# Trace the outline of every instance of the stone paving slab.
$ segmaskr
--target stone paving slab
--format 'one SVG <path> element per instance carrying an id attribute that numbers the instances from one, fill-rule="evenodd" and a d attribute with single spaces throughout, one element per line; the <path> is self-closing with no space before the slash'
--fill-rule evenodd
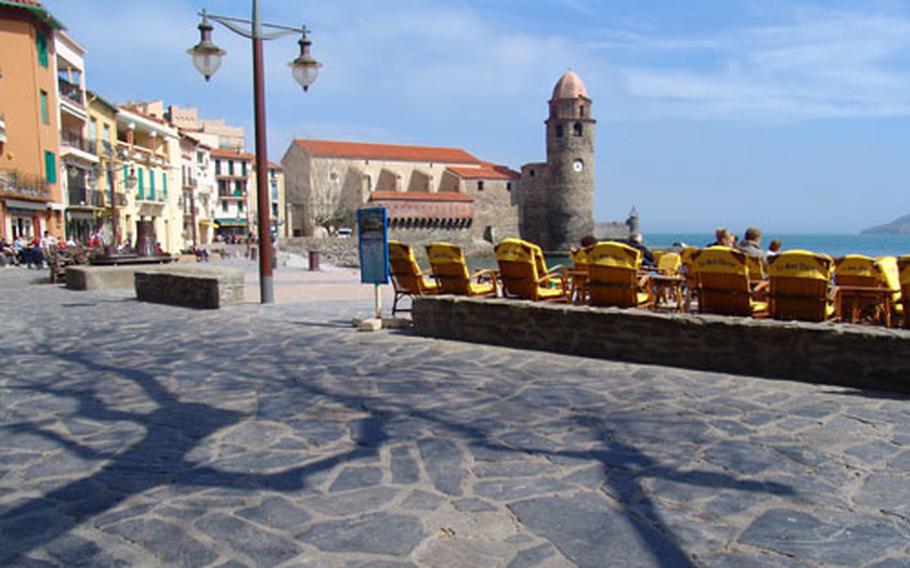
<path id="1" fill-rule="evenodd" d="M 0 353 L 0 566 L 293 566 L 366 567 L 445 566 L 907 566 L 910 539 L 910 399 L 898 395 L 597 360 L 419 338 L 402 331 L 359 333 L 350 328 L 350 318 L 369 307 L 369 302 L 312 302 L 271 306 L 241 305 L 210 313 L 140 303 L 121 291 L 74 292 L 32 282 L 24 270 L 0 270 L 0 312 L 5 332 Z"/>

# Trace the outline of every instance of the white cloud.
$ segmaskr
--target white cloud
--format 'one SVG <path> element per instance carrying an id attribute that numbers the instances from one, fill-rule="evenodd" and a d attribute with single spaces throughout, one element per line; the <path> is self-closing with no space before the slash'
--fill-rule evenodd
<path id="1" fill-rule="evenodd" d="M 897 116 L 910 116 L 910 71 L 906 64 L 910 51 L 910 20 L 901 16 L 815 11 L 795 15 L 790 23 L 723 31 L 709 37 L 652 37 L 630 32 L 616 32 L 590 46 L 603 52 L 616 54 L 630 94 L 647 102 L 649 111 L 656 116 L 794 119 Z M 640 58 L 651 56 L 646 64 L 627 62 L 630 50 Z"/>

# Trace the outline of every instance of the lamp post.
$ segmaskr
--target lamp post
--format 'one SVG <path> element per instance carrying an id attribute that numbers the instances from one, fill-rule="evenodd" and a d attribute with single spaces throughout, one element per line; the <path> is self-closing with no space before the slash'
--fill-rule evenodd
<path id="1" fill-rule="evenodd" d="M 116 195 L 115 166 L 114 168 L 114 151 L 112 150 L 108 157 L 108 178 L 110 186 L 111 200 L 111 223 L 112 233 L 111 244 L 108 249 L 108 257 L 117 253 L 120 242 L 118 211 L 118 207 Z M 135 187 L 137 179 L 134 168 L 130 168 L 128 177 L 123 180 L 124 188 L 131 189 Z"/>
<path id="2" fill-rule="evenodd" d="M 271 40 L 290 34 L 301 33 L 299 56 L 290 63 L 293 77 L 306 92 L 316 78 L 321 64 L 311 57 L 309 51 L 311 43 L 308 39 L 306 27 L 297 28 L 261 22 L 258 0 L 252 0 L 252 20 L 215 15 L 204 10 L 199 14 L 203 21 L 199 24 L 200 42 L 188 50 L 195 67 L 208 81 L 220 66 L 222 57 L 226 52 L 213 43 L 211 37 L 213 26 L 209 23 L 209 19 L 219 23 L 237 34 L 252 40 L 257 183 L 260 295 L 261 303 L 274 303 L 272 274 L 272 253 L 270 227 L 270 197 L 268 191 L 268 173 L 264 95 L 264 78 L 262 44 L 264 40 Z M 264 34 L 263 28 L 274 30 Z"/>

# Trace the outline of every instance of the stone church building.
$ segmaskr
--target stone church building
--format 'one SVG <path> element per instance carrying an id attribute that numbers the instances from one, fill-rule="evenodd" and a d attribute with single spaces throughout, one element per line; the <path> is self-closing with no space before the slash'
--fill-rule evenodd
<path id="1" fill-rule="evenodd" d="M 401 238 L 428 236 L 459 242 L 481 239 L 491 241 L 518 235 L 518 207 L 514 195 L 520 175 L 509 168 L 481 160 L 461 149 L 449 148 L 298 139 L 293 141 L 282 160 L 285 169 L 287 197 L 292 235 L 310 236 L 330 227 L 353 226 L 357 209 L 364 206 L 382 206 L 387 207 L 391 229 Z"/>
<path id="2" fill-rule="evenodd" d="M 516 235 L 539 244 L 547 251 L 566 251 L 586 234 L 594 234 L 593 206 L 595 121 L 591 112 L 592 102 L 580 77 L 570 69 L 555 84 L 546 122 L 546 162 L 525 164 L 519 172 L 479 159 L 463 149 L 300 139 L 294 140 L 282 159 L 287 193 L 288 222 L 293 236 L 323 235 L 330 227 L 353 227 L 357 209 L 364 206 L 386 206 L 393 237 L 414 243 L 436 239 L 468 244 L 479 241 L 496 242 Z"/>

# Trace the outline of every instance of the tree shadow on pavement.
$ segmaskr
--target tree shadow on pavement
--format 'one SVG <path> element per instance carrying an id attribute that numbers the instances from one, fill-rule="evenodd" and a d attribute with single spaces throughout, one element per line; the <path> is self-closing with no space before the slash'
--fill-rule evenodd
<path id="1" fill-rule="evenodd" d="M 647 478 L 665 479 L 692 485 L 781 494 L 793 493 L 788 486 L 740 479 L 728 474 L 695 470 L 684 471 L 658 463 L 633 446 L 616 440 L 600 417 L 576 410 L 569 417 L 580 430 L 587 430 L 603 442 L 597 450 L 574 451 L 523 443 L 504 443 L 472 420 L 456 420 L 437 408 L 422 408 L 385 395 L 343 393 L 306 381 L 306 373 L 319 371 L 305 356 L 289 354 L 276 345 L 267 348 L 282 382 L 239 369 L 229 358 L 215 364 L 212 372 L 227 371 L 256 388 L 288 389 L 313 404 L 316 413 L 321 402 L 328 401 L 365 416 L 347 423 L 355 447 L 309 463 L 272 473 L 232 472 L 195 462 L 187 457 L 205 438 L 252 417 L 249 413 L 223 409 L 211 404 L 183 401 L 149 371 L 104 364 L 80 350 L 55 350 L 52 337 L 43 346 L 35 348 L 33 353 L 80 366 L 88 375 L 113 377 L 135 384 L 156 407 L 148 412 L 117 410 L 98 393 L 96 385 L 73 385 L 68 381 L 12 387 L 70 399 L 78 403 L 73 415 L 103 423 L 128 422 L 143 427 L 144 437 L 121 451 L 99 451 L 48 429 L 40 423 L 22 422 L 1 427 L 8 432 L 39 435 L 85 460 L 106 462 L 93 473 L 51 490 L 41 496 L 22 501 L 0 514 L 0 564 L 10 563 L 57 538 L 91 518 L 115 508 L 130 497 L 163 485 L 291 492 L 312 488 L 308 480 L 347 462 L 378 457 L 382 447 L 390 441 L 390 421 L 415 418 L 432 425 L 434 436 L 450 435 L 470 448 L 482 448 L 495 452 L 539 455 L 551 460 L 572 459 L 592 461 L 601 467 L 609 493 L 620 503 L 625 516 L 657 566 L 689 566 L 689 556 L 683 549 L 679 538 L 665 522 L 640 483 Z M 178 351 L 157 356 L 159 362 L 175 361 L 185 354 Z M 451 378 L 458 379 L 457 371 L 450 368 Z M 547 409 L 529 408 L 528 412 L 541 412 Z M 571 559 L 572 550 L 562 550 Z"/>

